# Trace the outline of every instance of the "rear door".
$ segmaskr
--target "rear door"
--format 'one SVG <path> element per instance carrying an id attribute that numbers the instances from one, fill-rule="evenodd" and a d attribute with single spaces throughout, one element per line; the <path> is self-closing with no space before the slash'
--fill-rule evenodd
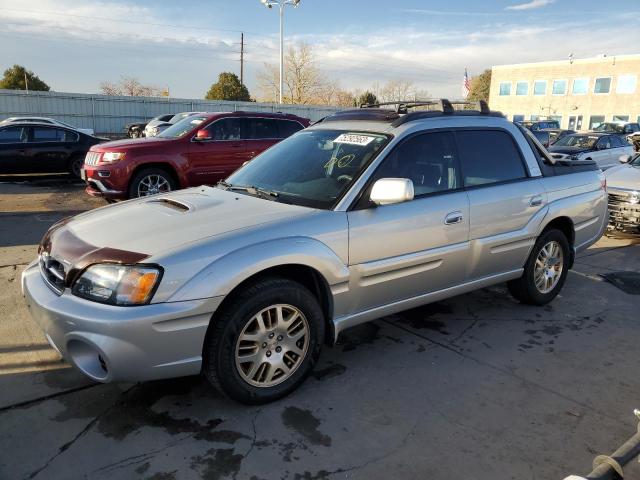
<path id="1" fill-rule="evenodd" d="M 60 128 L 34 125 L 28 143 L 30 156 L 31 172 L 64 172 L 68 171 L 70 157 L 79 138 L 79 134 Z"/>
<path id="2" fill-rule="evenodd" d="M 209 134 L 210 140 L 191 141 L 188 148 L 189 164 L 187 175 L 191 186 L 204 185 L 202 184 L 212 185 L 225 178 L 242 165 L 247 159 L 245 144 L 243 138 L 242 119 L 238 117 L 229 117 L 216 120 L 204 128 Z"/>
<path id="3" fill-rule="evenodd" d="M 351 312 L 360 311 L 451 287 L 462 283 L 468 258 L 469 206 L 467 195 L 461 187 L 460 170 L 453 135 L 449 132 L 435 132 L 416 135 L 404 141 L 387 156 L 374 174 L 361 202 L 354 210 L 348 212 L 349 232 L 349 263 L 354 275 L 351 288 L 360 293 L 352 295 Z M 380 206 L 371 205 L 368 200 L 371 187 L 375 181 L 382 178 L 408 178 L 414 183 L 415 199 L 400 204 Z"/>
<path id="4" fill-rule="evenodd" d="M 615 140 L 614 136 L 605 135 L 599 139 L 596 145 L 596 150 L 593 154 L 594 159 L 600 168 L 604 170 L 618 164 L 619 163 L 617 158 L 619 150 L 618 151 L 619 145 Z"/>
<path id="5" fill-rule="evenodd" d="M 533 218 L 546 205 L 546 195 L 541 179 L 530 177 L 521 151 L 510 133 L 501 129 L 465 130 L 456 131 L 456 138 L 463 176 L 463 184 L 469 197 L 470 207 L 470 255 L 467 267 L 467 280 L 475 280 L 512 271 L 523 267 L 529 251 L 535 240 L 529 232 L 528 227 Z"/>
<path id="6" fill-rule="evenodd" d="M 246 147 L 248 159 L 252 159 L 282 139 L 278 123 L 278 120 L 270 118 L 245 118 L 246 138 Z"/>
<path id="7" fill-rule="evenodd" d="M 25 173 L 27 165 L 25 161 L 27 150 L 28 127 L 18 126 L 5 126 L 0 129 L 0 173 Z"/>

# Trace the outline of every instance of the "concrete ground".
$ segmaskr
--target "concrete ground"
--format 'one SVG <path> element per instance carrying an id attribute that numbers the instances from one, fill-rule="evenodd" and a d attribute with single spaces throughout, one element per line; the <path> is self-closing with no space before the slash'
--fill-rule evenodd
<path id="1" fill-rule="evenodd" d="M 84 196 L 79 185 L 57 177 L 24 183 L 0 179 L 0 479 L 76 479 L 80 478 L 209 479 L 561 479 L 572 473 L 587 473 L 595 455 L 610 453 L 637 430 L 632 410 L 640 405 L 640 359 L 637 354 L 640 335 L 638 284 L 625 291 L 603 280 L 600 274 L 640 271 L 640 241 L 604 239 L 580 256 L 560 297 L 543 309 L 518 305 L 501 285 L 372 322 L 345 332 L 338 346 L 325 349 L 315 373 L 296 393 L 281 401 L 262 407 L 247 407 L 223 399 L 199 377 L 126 385 L 100 385 L 91 383 L 58 359 L 28 315 L 19 290 L 20 269 L 35 256 L 36 244 L 47 227 L 59 218 L 103 204 Z M 630 465 L 626 478 L 639 478 L 640 466 Z"/>

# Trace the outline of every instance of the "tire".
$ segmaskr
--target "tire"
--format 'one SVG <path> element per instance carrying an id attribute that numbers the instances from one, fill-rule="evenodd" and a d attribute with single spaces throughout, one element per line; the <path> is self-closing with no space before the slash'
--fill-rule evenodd
<path id="1" fill-rule="evenodd" d="M 167 171 L 161 168 L 144 168 L 135 174 L 130 184 L 128 194 L 129 198 L 135 198 L 172 191 L 177 189 L 177 184 L 172 175 Z"/>
<path id="2" fill-rule="evenodd" d="M 80 172 L 84 163 L 84 155 L 76 155 L 70 159 L 68 166 L 68 171 L 72 176 L 76 178 L 80 178 Z"/>
<path id="3" fill-rule="evenodd" d="M 140 133 L 136 130 L 134 130 L 130 132 L 130 138 L 135 139 L 140 137 Z"/>
<path id="4" fill-rule="evenodd" d="M 312 370 L 320 354 L 325 326 L 322 311 L 315 296 L 301 284 L 284 278 L 267 278 L 243 290 L 233 297 L 212 320 L 203 348 L 203 372 L 208 380 L 218 391 L 239 402 L 252 405 L 268 403 L 284 397 L 296 389 L 306 378 Z M 272 309 L 281 307 L 283 321 L 277 322 L 278 317 Z M 259 314 L 263 320 L 262 324 L 265 328 L 261 330 L 257 318 Z M 281 364 L 290 369 L 288 373 L 281 369 Z M 291 333 L 301 338 L 292 341 Z"/>
<path id="5" fill-rule="evenodd" d="M 523 275 L 519 279 L 508 282 L 508 288 L 513 297 L 525 304 L 542 306 L 552 301 L 561 290 L 566 280 L 570 265 L 571 252 L 569 243 L 566 237 L 560 230 L 551 229 L 546 231 L 538 238 L 526 263 Z M 543 249 L 551 254 L 547 256 L 548 264 L 544 257 Z M 553 245 L 554 251 L 548 246 Z M 540 256 L 540 264 L 538 262 Z"/>

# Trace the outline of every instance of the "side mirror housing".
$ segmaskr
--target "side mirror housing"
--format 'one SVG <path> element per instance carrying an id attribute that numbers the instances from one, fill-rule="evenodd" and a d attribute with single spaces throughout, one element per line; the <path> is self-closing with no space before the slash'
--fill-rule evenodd
<path id="1" fill-rule="evenodd" d="M 620 163 L 628 163 L 631 159 L 632 157 L 629 155 L 621 155 L 619 158 Z"/>
<path id="2" fill-rule="evenodd" d="M 371 189 L 370 200 L 377 205 L 387 205 L 401 203 L 413 200 L 414 196 L 414 188 L 413 183 L 410 179 L 402 178 L 383 178 L 376 181 Z"/>
<path id="3" fill-rule="evenodd" d="M 203 129 L 204 130 L 198 130 L 195 137 L 194 138 L 195 141 L 207 141 L 212 139 L 209 132 L 208 131 Z"/>

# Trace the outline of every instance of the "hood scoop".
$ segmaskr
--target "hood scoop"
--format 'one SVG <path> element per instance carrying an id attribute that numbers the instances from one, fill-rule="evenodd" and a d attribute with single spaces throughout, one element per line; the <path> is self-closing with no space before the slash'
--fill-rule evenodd
<path id="1" fill-rule="evenodd" d="M 185 213 L 193 209 L 193 207 L 185 203 L 169 198 L 159 198 L 150 200 L 145 203 L 160 205 L 171 209 L 175 211 Z"/>

